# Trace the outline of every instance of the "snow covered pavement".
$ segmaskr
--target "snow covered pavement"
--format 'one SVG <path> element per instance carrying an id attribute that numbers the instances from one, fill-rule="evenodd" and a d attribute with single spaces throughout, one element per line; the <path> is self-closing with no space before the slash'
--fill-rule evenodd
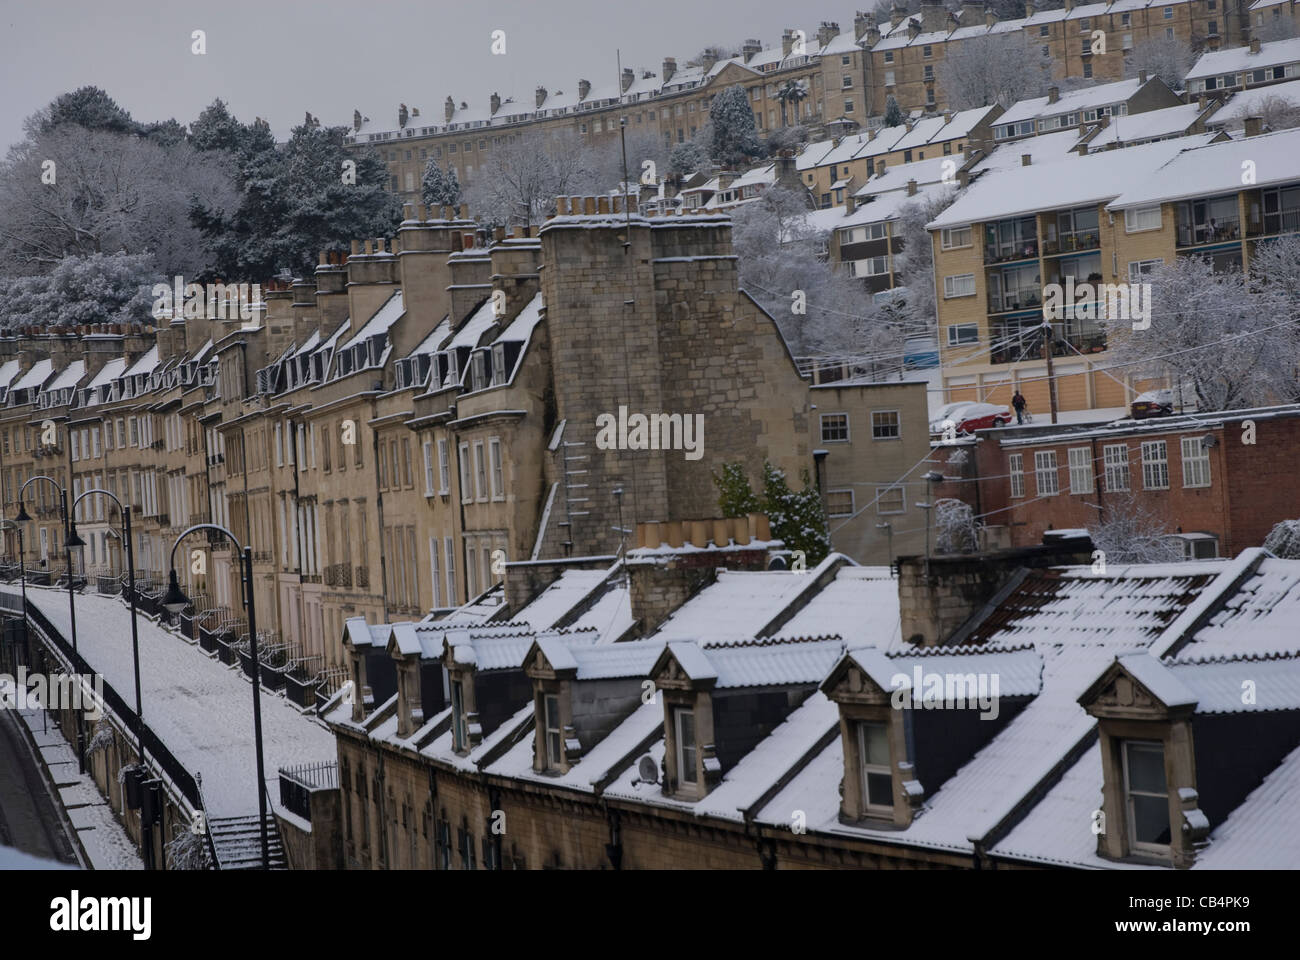
<path id="1" fill-rule="evenodd" d="M 143 719 L 191 774 L 202 774 L 202 789 L 210 818 L 255 814 L 258 808 L 251 684 L 240 671 L 209 658 L 198 648 L 142 615 L 138 618 Z M 129 608 L 116 598 L 80 594 L 77 599 L 78 651 L 129 704 L 135 702 Z M 263 691 L 261 700 L 265 769 L 272 803 L 278 802 L 279 792 L 274 783 L 279 766 L 335 759 L 336 751 L 333 735 L 313 717 L 303 715 L 279 696 Z M 70 633 L 67 592 L 28 586 L 28 597 L 65 636 Z"/>

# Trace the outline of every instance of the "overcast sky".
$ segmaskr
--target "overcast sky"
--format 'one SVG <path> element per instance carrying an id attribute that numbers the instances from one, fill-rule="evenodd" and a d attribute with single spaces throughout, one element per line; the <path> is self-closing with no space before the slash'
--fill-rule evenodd
<path id="1" fill-rule="evenodd" d="M 6 147 L 22 137 L 22 120 L 60 94 L 88 84 L 101 86 L 140 122 L 173 118 L 188 124 L 214 98 L 224 98 L 241 121 L 264 116 L 282 140 L 308 109 L 326 125 L 350 124 L 354 107 L 377 122 L 390 116 L 394 127 L 400 101 L 441 122 L 444 97 L 481 103 L 493 92 L 530 101 L 536 85 L 575 93 L 579 77 L 601 84 L 616 77 L 615 49 L 621 47 L 624 65 L 658 71 L 664 56 L 676 56 L 680 65 L 711 42 L 736 47 L 749 36 L 776 46 L 784 26 L 803 28 L 811 38 L 822 18 L 852 30 L 853 6 L 837 0 L 802 5 L 804 22 L 789 23 L 791 4 L 782 0 L 486 0 L 475 2 L 388 0 L 179 0 L 0 0 L 0 143 Z M 506 55 L 491 55 L 491 32 L 506 31 Z M 206 31 L 206 56 L 191 53 L 193 30 Z"/>

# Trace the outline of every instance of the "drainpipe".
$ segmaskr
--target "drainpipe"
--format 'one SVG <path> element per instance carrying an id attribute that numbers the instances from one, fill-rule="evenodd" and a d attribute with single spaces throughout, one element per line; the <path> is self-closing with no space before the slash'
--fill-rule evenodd
<path id="1" fill-rule="evenodd" d="M 378 523 L 377 531 L 380 562 L 379 581 L 379 590 L 382 600 L 383 611 L 382 616 L 386 620 L 388 613 L 388 604 L 386 574 L 386 556 L 385 551 L 383 497 L 379 482 L 381 471 L 378 432 L 372 428 L 372 461 L 375 480 L 376 500 L 376 507 Z M 372 419 L 378 412 L 372 401 Z"/>

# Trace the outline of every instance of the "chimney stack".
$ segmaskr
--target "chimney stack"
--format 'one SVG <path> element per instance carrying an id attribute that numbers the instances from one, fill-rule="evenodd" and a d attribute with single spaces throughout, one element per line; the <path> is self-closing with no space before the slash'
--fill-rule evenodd
<path id="1" fill-rule="evenodd" d="M 1139 86 L 1143 86 L 1147 83 L 1148 79 L 1148 72 L 1144 69 L 1139 71 L 1138 80 L 1139 78 Z"/>
<path id="2" fill-rule="evenodd" d="M 635 72 L 630 68 L 623 68 L 621 78 L 621 92 L 625 93 L 631 86 L 635 79 Z"/>
<path id="3" fill-rule="evenodd" d="M 493 117 L 499 111 L 501 103 L 501 99 L 498 93 L 494 91 L 490 97 L 490 112 Z"/>
<path id="4" fill-rule="evenodd" d="M 1054 86 L 1049 87 L 1048 94 L 1048 104 L 1056 104 L 1059 100 L 1060 91 L 1058 86 L 1052 85 Z"/>
<path id="5" fill-rule="evenodd" d="M 789 57 L 792 51 L 794 40 L 793 29 L 787 28 L 783 31 L 782 40 L 782 49 L 783 57 Z"/>
<path id="6" fill-rule="evenodd" d="M 444 112 L 446 121 L 450 123 L 455 112 L 455 102 L 451 96 L 447 96 L 444 103 Z"/>
<path id="7" fill-rule="evenodd" d="M 916 196 L 918 185 L 916 179 L 910 179 L 907 184 L 907 196 Z"/>
<path id="8" fill-rule="evenodd" d="M 1021 155 L 1021 160 L 1022 166 L 1026 167 L 1031 165 L 1031 161 L 1032 157 L 1030 153 L 1026 153 Z"/>
<path id="9" fill-rule="evenodd" d="M 676 73 L 676 62 L 675 58 L 670 57 L 664 59 L 662 63 L 662 83 L 667 84 Z"/>
<path id="10" fill-rule="evenodd" d="M 591 83 L 585 79 L 578 80 L 579 100 L 585 100 L 590 92 L 591 88 Z"/>
<path id="11" fill-rule="evenodd" d="M 1263 132 L 1263 118 L 1259 116 L 1249 116 L 1244 119 L 1244 131 L 1246 138 L 1258 136 Z"/>
<path id="12" fill-rule="evenodd" d="M 1252 36 L 1250 40 L 1249 49 L 1250 54 L 1259 54 L 1261 51 L 1261 44 L 1258 36 Z"/>
<path id="13" fill-rule="evenodd" d="M 548 92 L 545 87 L 538 86 L 535 91 L 535 108 L 540 109 L 547 98 Z"/>

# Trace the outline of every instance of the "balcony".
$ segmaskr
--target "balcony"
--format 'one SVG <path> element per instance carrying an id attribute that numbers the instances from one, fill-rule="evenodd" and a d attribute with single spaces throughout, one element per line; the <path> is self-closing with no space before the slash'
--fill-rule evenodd
<path id="1" fill-rule="evenodd" d="M 1100 247 L 1100 234 L 1094 231 L 1063 234 L 1057 239 L 1045 241 L 1043 245 L 1043 253 L 1045 257 L 1068 255 L 1074 253 L 1094 250 Z"/>
<path id="2" fill-rule="evenodd" d="M 1039 252 L 1037 224 L 1035 217 L 1023 217 L 986 224 L 984 232 L 984 263 L 991 264 L 1037 259 Z"/>
<path id="3" fill-rule="evenodd" d="M 992 247 L 986 247 L 984 263 L 989 264 L 997 264 L 1037 259 L 1039 254 L 1039 248 L 1036 240 L 1006 244 L 998 244 Z"/>
<path id="4" fill-rule="evenodd" d="M 1203 222 L 1186 222 L 1180 219 L 1177 228 L 1177 246 L 1182 248 L 1238 241 L 1241 236 L 1238 216 L 1215 217 Z"/>
<path id="5" fill-rule="evenodd" d="M 1037 316 L 1008 318 L 992 323 L 992 336 L 996 347 L 990 351 L 990 363 L 1001 364 L 1043 359 L 1044 332 L 1041 314 Z M 1103 352 L 1106 348 L 1106 338 L 1096 321 L 1069 318 L 1053 324 L 1055 335 L 1052 344 L 1052 354 L 1054 358 L 1075 357 Z"/>
<path id="6" fill-rule="evenodd" d="M 1036 285 L 1004 290 L 1000 293 L 990 291 L 988 309 L 990 314 L 1037 309 L 1041 306 L 1041 289 Z"/>
<path id="7" fill-rule="evenodd" d="M 1246 235 L 1250 237 L 1262 237 L 1300 232 L 1300 208 L 1284 209 L 1274 213 L 1265 213 L 1262 218 L 1262 223 L 1258 220 L 1253 220 L 1249 223 Z"/>

